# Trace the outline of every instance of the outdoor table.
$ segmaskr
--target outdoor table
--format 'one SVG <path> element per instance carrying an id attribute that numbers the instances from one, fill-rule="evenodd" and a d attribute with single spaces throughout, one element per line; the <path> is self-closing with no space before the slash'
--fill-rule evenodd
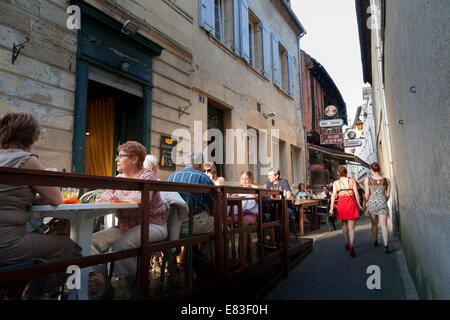
<path id="1" fill-rule="evenodd" d="M 230 231 L 232 232 L 234 228 L 234 207 L 237 206 L 238 210 L 238 228 L 243 228 L 243 221 L 242 223 L 243 216 L 242 205 L 242 201 L 247 200 L 253 200 L 257 201 L 257 197 L 228 197 L 226 200 L 227 206 L 231 206 L 230 217 Z M 244 237 L 244 232 L 240 230 L 239 235 L 239 257 L 240 265 L 243 266 L 245 265 L 245 257 L 246 245 Z M 231 233 L 232 249 L 232 260 L 236 260 L 235 249 L 235 238 L 234 233 Z"/>
<path id="2" fill-rule="evenodd" d="M 294 205 L 299 207 L 300 216 L 299 223 L 300 236 L 303 236 L 304 234 L 304 216 L 303 218 L 304 212 L 304 208 L 312 206 L 311 207 L 319 205 L 320 201 L 320 199 L 314 199 L 312 200 L 303 200 L 299 201 L 297 200 L 294 204 Z"/>
<path id="3" fill-rule="evenodd" d="M 140 207 L 135 203 L 86 203 L 84 204 L 63 204 L 55 206 L 47 205 L 35 205 L 31 207 L 32 217 L 36 219 L 47 217 L 53 217 L 62 218 L 70 220 L 70 238 L 77 243 L 82 249 L 82 256 L 89 256 L 91 252 L 92 233 L 94 218 L 114 213 L 119 209 L 130 209 Z M 71 290 L 69 297 L 70 300 L 88 300 L 88 282 L 89 268 L 83 268 L 81 271 L 81 288 Z"/>

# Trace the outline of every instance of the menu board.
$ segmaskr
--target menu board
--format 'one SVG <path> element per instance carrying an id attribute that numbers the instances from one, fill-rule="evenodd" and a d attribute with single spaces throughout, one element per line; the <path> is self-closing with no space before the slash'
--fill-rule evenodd
<path id="1" fill-rule="evenodd" d="M 176 165 L 172 159 L 172 151 L 175 146 L 176 146 L 177 142 L 177 141 L 172 140 L 170 136 L 161 136 L 160 168 L 162 169 L 174 171 L 176 170 Z"/>

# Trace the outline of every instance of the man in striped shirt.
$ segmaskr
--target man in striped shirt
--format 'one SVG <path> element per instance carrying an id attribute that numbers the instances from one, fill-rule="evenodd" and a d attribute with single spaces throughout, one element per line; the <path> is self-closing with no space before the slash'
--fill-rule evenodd
<path id="1" fill-rule="evenodd" d="M 168 181 L 172 182 L 211 185 L 215 185 L 208 176 L 202 172 L 203 164 L 203 154 L 200 152 L 192 152 L 186 156 L 184 160 L 186 167 L 181 170 L 174 173 L 169 177 Z M 193 234 L 212 233 L 214 230 L 214 218 L 207 213 L 208 205 L 212 205 L 213 198 L 212 198 L 211 194 L 203 193 L 190 193 L 191 199 L 192 197 L 194 218 L 193 225 Z M 182 233 L 187 233 L 188 222 L 183 222 L 181 229 Z M 182 195 L 183 199 L 187 202 L 187 199 Z"/>

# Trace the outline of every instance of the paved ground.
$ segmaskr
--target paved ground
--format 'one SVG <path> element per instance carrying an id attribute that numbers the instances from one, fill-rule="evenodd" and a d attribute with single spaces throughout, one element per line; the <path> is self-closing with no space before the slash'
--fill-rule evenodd
<path id="1" fill-rule="evenodd" d="M 281 281 L 274 290 L 269 293 L 266 299 L 271 300 L 346 299 L 386 299 L 391 300 L 418 299 L 407 270 L 402 248 L 399 242 L 391 237 L 391 250 L 393 251 L 390 255 L 384 254 L 382 244 L 381 231 L 379 237 L 380 247 L 374 247 L 370 228 L 370 217 L 364 216 L 357 222 L 355 249 L 357 257 L 353 258 L 349 256 L 349 252 L 344 249 L 344 240 L 341 229 L 341 225 L 338 221 L 336 231 L 328 232 L 325 225 L 321 226 L 320 230 L 304 235 L 314 239 L 313 250 L 297 267 L 290 272 L 288 278 Z M 381 282 L 381 289 L 368 290 L 367 285 L 367 280 L 373 273 L 367 274 L 367 268 L 372 265 L 380 266 Z"/>

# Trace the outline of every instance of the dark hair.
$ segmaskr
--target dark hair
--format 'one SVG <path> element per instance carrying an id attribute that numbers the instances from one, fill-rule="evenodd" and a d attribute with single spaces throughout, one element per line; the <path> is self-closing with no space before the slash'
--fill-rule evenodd
<path id="1" fill-rule="evenodd" d="M 346 177 L 347 175 L 347 170 L 345 165 L 339 165 L 337 170 L 340 177 Z"/>
<path id="2" fill-rule="evenodd" d="M 10 112 L 4 115 L 0 120 L 0 148 L 7 148 L 14 147 L 27 148 L 37 141 L 40 135 L 40 131 L 38 122 L 32 114 L 23 112 L 17 113 Z"/>
<path id="3" fill-rule="evenodd" d="M 301 190 L 301 185 L 305 186 L 305 190 L 306 188 L 306 187 L 304 183 L 300 183 L 298 186 L 298 190 Z"/>
<path id="4" fill-rule="evenodd" d="M 146 147 L 139 143 L 140 142 L 132 141 L 128 141 L 118 146 L 117 149 L 118 152 L 123 151 L 137 157 L 138 159 L 138 167 L 140 170 L 143 166 L 143 165 L 146 155 Z"/>
<path id="5" fill-rule="evenodd" d="M 373 162 L 371 165 L 371 169 L 375 172 L 380 172 L 380 166 L 377 162 Z"/>

